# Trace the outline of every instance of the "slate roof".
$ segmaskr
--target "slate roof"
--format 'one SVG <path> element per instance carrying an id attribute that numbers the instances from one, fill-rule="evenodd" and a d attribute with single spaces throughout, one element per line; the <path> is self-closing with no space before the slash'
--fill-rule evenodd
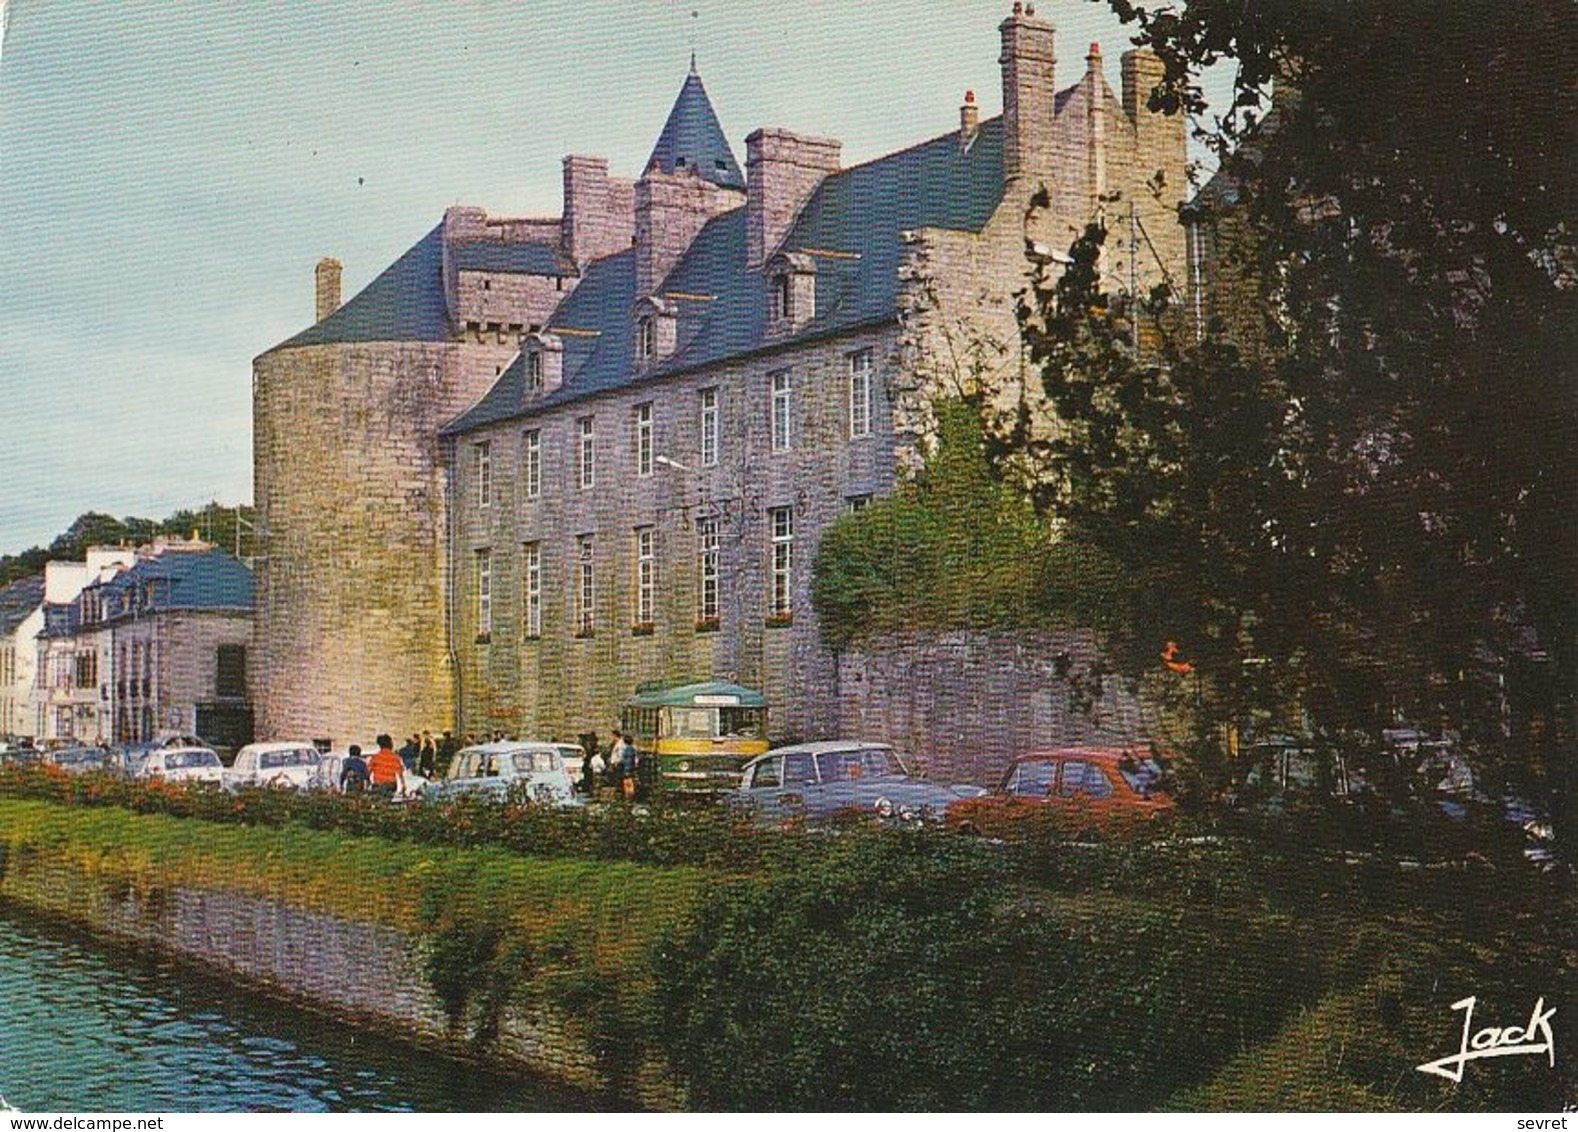
<path id="1" fill-rule="evenodd" d="M 280 344 L 277 348 L 352 342 L 393 341 L 445 342 L 452 338 L 442 270 L 443 236 L 441 225 L 433 229 L 349 301 L 321 321 Z M 575 276 L 575 268 L 550 244 L 471 240 L 454 242 L 450 249 L 454 269 L 550 276 Z"/>
<path id="2" fill-rule="evenodd" d="M 577 274 L 573 265 L 559 255 L 558 249 L 546 243 L 520 243 L 465 241 L 452 244 L 450 250 L 452 266 L 457 270 L 513 273 L 549 276 L 572 276 Z"/>
<path id="3" fill-rule="evenodd" d="M 275 347 L 279 348 L 349 342 L 391 341 L 447 341 L 451 338 L 442 278 L 442 225 L 433 229 L 349 301 L 321 321 Z"/>
<path id="4" fill-rule="evenodd" d="M 153 581 L 151 601 L 139 611 L 251 609 L 253 605 L 253 582 L 251 570 L 225 551 L 216 548 L 205 551 L 166 551 L 153 557 L 141 558 L 133 565 L 97 585 L 105 596 L 105 620 L 112 620 L 125 612 L 131 590 L 148 582 Z"/>
<path id="5" fill-rule="evenodd" d="M 747 266 L 744 207 L 711 219 L 663 283 L 665 293 L 713 296 L 705 300 L 678 298 L 680 336 L 675 353 L 637 378 L 633 371 L 634 251 L 627 251 L 594 263 L 552 317 L 549 328 L 596 332 L 594 336 L 564 334 L 564 385 L 524 407 L 524 365 L 518 357 L 477 404 L 442 429 L 452 435 L 512 417 L 533 415 L 554 406 L 642 380 L 651 380 L 753 353 L 886 322 L 896 317 L 903 232 L 925 226 L 979 232 L 999 204 L 1002 193 L 1001 118 L 982 123 L 971 147 L 961 151 L 957 131 L 827 177 L 806 204 L 782 247 L 830 254 L 815 255 L 816 317 L 792 336 L 768 339 L 768 280 L 760 268 Z"/>
<path id="6" fill-rule="evenodd" d="M 43 604 L 45 591 L 43 575 L 34 575 L 14 582 L 0 590 L 0 635 L 8 635 L 14 632 L 21 623 Z"/>
<path id="7" fill-rule="evenodd" d="M 677 167 L 688 167 L 705 179 L 721 186 L 744 190 L 746 183 L 693 62 L 691 67 L 644 169 L 649 169 L 655 163 L 666 173 L 673 173 Z"/>

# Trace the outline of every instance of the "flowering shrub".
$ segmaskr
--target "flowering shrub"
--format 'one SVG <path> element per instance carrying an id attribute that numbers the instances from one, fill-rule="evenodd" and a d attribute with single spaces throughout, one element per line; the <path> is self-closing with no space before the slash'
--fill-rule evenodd
<path id="1" fill-rule="evenodd" d="M 624 860 L 661 865 L 695 865 L 732 871 L 751 868 L 761 862 L 766 835 L 720 810 L 617 802 L 565 811 L 534 805 L 517 795 L 500 798 L 477 794 L 434 803 L 394 804 L 369 794 L 345 795 L 329 792 L 250 788 L 231 793 L 205 785 L 125 778 L 107 774 L 69 775 L 52 766 L 0 765 L 0 796 L 45 800 L 69 805 L 122 807 L 134 811 L 232 824 L 277 826 L 292 822 L 316 829 L 458 847 L 498 846 L 527 855 Z"/>

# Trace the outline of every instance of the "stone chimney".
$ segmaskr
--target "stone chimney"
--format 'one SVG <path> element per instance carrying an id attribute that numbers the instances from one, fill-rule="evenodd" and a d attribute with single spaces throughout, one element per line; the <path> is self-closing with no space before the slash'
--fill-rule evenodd
<path id="1" fill-rule="evenodd" d="M 1163 82 L 1165 75 L 1165 63 L 1153 52 L 1142 49 L 1135 49 L 1123 53 L 1120 58 L 1122 102 L 1125 113 L 1138 124 L 1144 116 L 1149 116 L 1148 104 L 1151 91 Z"/>
<path id="2" fill-rule="evenodd" d="M 960 149 L 967 149 L 973 141 L 978 131 L 979 125 L 979 108 L 975 100 L 974 90 L 967 90 L 964 97 L 964 101 L 960 108 Z"/>
<path id="3" fill-rule="evenodd" d="M 341 306 L 341 286 L 342 264 L 337 259 L 326 257 L 319 260 L 315 268 L 315 295 L 316 321 L 321 321 Z"/>
<path id="4" fill-rule="evenodd" d="M 1053 167 L 1053 126 L 1055 114 L 1055 75 L 1054 30 L 1052 24 L 1034 18 L 1035 8 L 1016 1 L 1011 15 L 1000 24 L 1003 97 L 1003 165 L 1005 181 L 1024 176 L 1046 176 Z"/>
<path id="5" fill-rule="evenodd" d="M 782 128 L 763 128 L 747 136 L 747 264 L 761 265 L 780 245 L 799 212 L 824 178 L 840 169 L 841 142 L 834 139 L 798 135 Z"/>
<path id="6" fill-rule="evenodd" d="M 638 298 L 653 295 L 711 217 L 741 206 L 744 201 L 739 190 L 717 185 L 699 175 L 690 166 L 666 174 L 654 164 L 635 185 L 636 294 Z"/>
<path id="7" fill-rule="evenodd" d="M 606 158 L 573 155 L 563 158 L 563 212 L 561 222 L 561 246 L 580 268 L 591 262 L 630 247 L 634 234 L 634 185 L 629 179 L 609 177 Z"/>

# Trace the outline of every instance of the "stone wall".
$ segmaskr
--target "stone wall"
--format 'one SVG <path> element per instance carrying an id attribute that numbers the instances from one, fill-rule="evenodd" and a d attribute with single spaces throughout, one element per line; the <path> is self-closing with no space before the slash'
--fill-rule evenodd
<path id="1" fill-rule="evenodd" d="M 379 732 L 448 727 L 453 715 L 453 693 L 446 637 L 443 555 L 446 515 L 437 429 L 479 397 L 517 348 L 512 338 L 496 344 L 368 343 L 279 348 L 256 359 L 254 371 L 254 455 L 260 557 L 256 570 L 257 621 L 249 676 L 258 738 L 328 738 L 338 745 L 367 741 Z"/>
<path id="2" fill-rule="evenodd" d="M 1103 674 L 1098 641 L 1091 633 L 1073 630 L 1006 633 L 975 631 L 907 635 L 867 642 L 838 656 L 839 719 L 843 736 L 889 742 L 906 754 L 934 781 L 971 783 L 990 788 L 997 785 L 1014 754 L 1032 749 L 1076 745 L 1143 745 L 1160 730 L 1156 714 L 1121 678 Z"/>
<path id="3" fill-rule="evenodd" d="M 27 850 L 0 860 L 0 897 L 91 931 L 191 962 L 209 976 L 222 975 L 301 1007 L 474 1061 L 479 1056 L 469 1024 L 454 1025 L 427 980 L 420 941 L 391 926 L 342 918 L 250 894 L 209 889 L 152 887 L 120 880 L 114 872 L 68 854 Z M 608 1083 L 596 1071 L 597 1061 L 566 1016 L 543 1006 L 505 1007 L 486 1057 L 491 1061 L 541 1074 L 577 1088 L 601 1091 Z M 675 1109 L 683 1106 L 683 1092 L 670 1075 L 650 1062 L 633 1074 L 633 1094 L 625 1099 L 646 1108 Z"/>
<path id="4" fill-rule="evenodd" d="M 142 706 L 148 702 L 153 710 L 153 730 L 178 730 L 198 735 L 196 704 L 218 701 L 218 649 L 222 644 L 248 647 L 248 664 L 252 661 L 250 646 L 254 624 L 251 611 L 169 611 L 115 625 L 111 631 L 99 635 L 104 647 L 100 660 L 100 683 L 109 687 L 109 703 L 102 722 L 105 738 L 129 739 Z M 154 658 L 151 699 L 146 701 L 131 688 L 124 697 L 120 688 L 130 675 L 129 657 L 136 651 Z"/>

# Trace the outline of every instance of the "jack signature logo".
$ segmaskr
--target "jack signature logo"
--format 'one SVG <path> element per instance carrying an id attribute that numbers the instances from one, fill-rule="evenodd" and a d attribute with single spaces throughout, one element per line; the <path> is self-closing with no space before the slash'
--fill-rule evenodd
<path id="1" fill-rule="evenodd" d="M 1545 1009 L 1543 997 L 1537 999 L 1527 1026 L 1486 1027 L 1474 1033 L 1472 1026 L 1477 996 L 1470 996 L 1451 1004 L 1451 1009 L 1464 1011 L 1460 1048 L 1457 1052 L 1415 1067 L 1420 1072 L 1437 1075 L 1457 1083 L 1462 1083 L 1466 1063 L 1480 1059 L 1505 1056 L 1546 1054 L 1549 1066 L 1554 1067 L 1554 1038 L 1549 1022 L 1556 1008 Z"/>

